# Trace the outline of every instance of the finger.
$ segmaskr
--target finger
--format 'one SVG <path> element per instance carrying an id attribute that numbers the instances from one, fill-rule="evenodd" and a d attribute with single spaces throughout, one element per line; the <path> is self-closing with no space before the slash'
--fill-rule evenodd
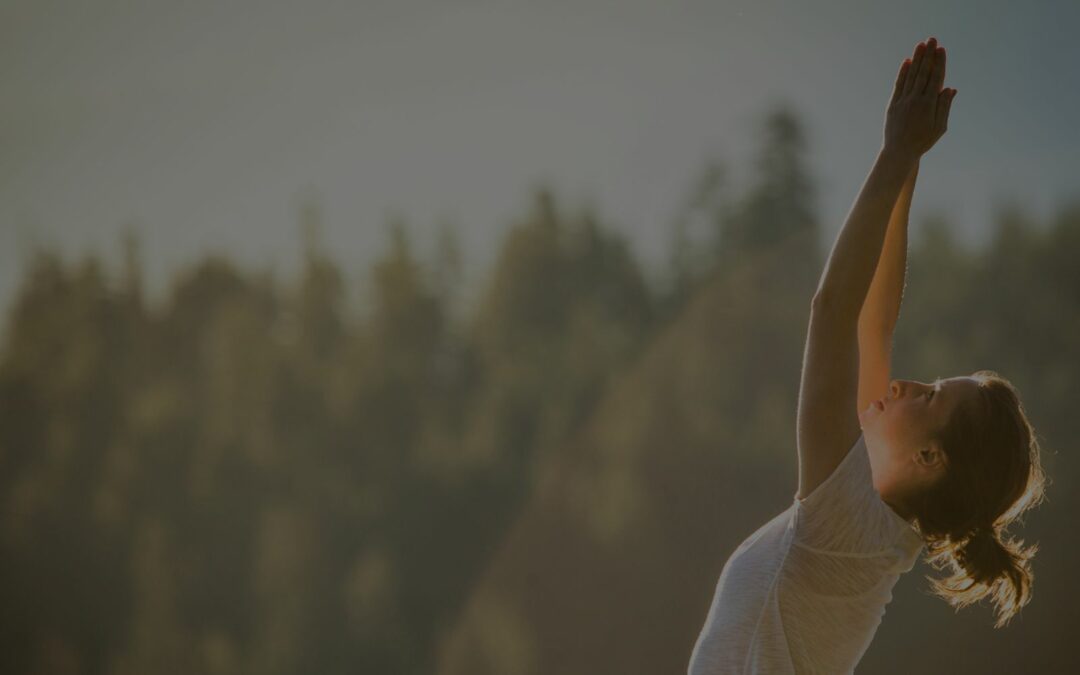
<path id="1" fill-rule="evenodd" d="M 911 93 L 915 91 L 915 85 L 918 74 L 921 68 L 925 52 L 925 44 L 921 42 L 917 44 L 909 71 L 909 75 L 906 79 L 905 86 L 905 93 Z"/>
<path id="2" fill-rule="evenodd" d="M 900 66 L 894 86 L 893 94 L 890 103 L 895 102 L 905 92 L 905 82 L 908 76 L 911 64 L 911 59 L 905 59 Z"/>
<path id="3" fill-rule="evenodd" d="M 948 119 L 952 101 L 956 93 L 956 89 L 944 89 L 938 96 L 935 114 L 935 126 L 942 134 L 947 128 Z"/>
<path id="4" fill-rule="evenodd" d="M 932 39 L 926 46 L 924 50 L 924 55 L 920 63 L 915 82 L 914 93 L 919 94 L 925 92 L 930 73 L 933 63 L 935 47 Z"/>
<path id="5" fill-rule="evenodd" d="M 944 47 L 938 47 L 935 56 L 934 66 L 929 85 L 929 93 L 938 94 L 942 89 L 945 74 L 946 60 L 946 53 Z"/>

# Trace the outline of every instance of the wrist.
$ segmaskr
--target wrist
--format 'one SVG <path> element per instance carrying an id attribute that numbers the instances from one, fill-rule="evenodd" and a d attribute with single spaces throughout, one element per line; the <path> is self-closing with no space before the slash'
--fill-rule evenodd
<path id="1" fill-rule="evenodd" d="M 884 144 L 879 151 L 879 158 L 885 161 L 902 166 L 909 170 L 914 169 L 918 164 L 922 154 L 917 151 L 897 145 Z"/>

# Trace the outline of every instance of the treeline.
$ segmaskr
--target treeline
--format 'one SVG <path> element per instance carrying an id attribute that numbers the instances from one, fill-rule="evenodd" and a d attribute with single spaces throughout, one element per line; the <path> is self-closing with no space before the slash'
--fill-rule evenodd
<path id="1" fill-rule="evenodd" d="M 549 190 L 539 189 L 528 213 L 510 226 L 478 300 L 461 316 L 451 310 L 460 289 L 460 256 L 451 231 L 431 262 L 418 259 L 405 224 L 394 222 L 387 248 L 366 276 L 371 308 L 361 316 L 349 315 L 341 266 L 310 242 L 301 278 L 291 285 L 212 256 L 177 275 L 160 307 L 146 302 L 136 236 L 126 239 L 125 263 L 114 275 L 93 257 L 74 264 L 45 249 L 32 259 L 10 314 L 0 365 L 0 669 L 13 673 L 350 673 L 667 671 L 684 669 L 724 554 L 794 493 L 794 414 L 807 307 L 824 259 L 802 128 L 790 110 L 765 115 L 752 188 L 732 196 L 721 164 L 706 167 L 674 220 L 668 285 L 653 288 L 627 242 L 590 210 L 568 215 Z M 894 361 L 895 376 L 924 379 L 993 368 L 1017 384 L 1048 448 L 1074 430 L 1080 295 L 1080 209 L 1065 209 L 1050 227 L 1037 227 L 1016 210 L 1002 214 L 990 246 L 978 254 L 959 249 L 942 219 L 925 223 L 910 268 Z M 1076 546 L 1053 538 L 1036 561 L 1035 625 L 1074 604 L 1075 595 L 1038 593 L 1076 557 Z M 1064 525 L 1073 473 L 1048 455 L 1052 505 L 1032 518 Z M 1045 666 L 1076 659 L 1032 628 Z M 946 622 L 926 659 L 960 640 Z M 678 599 L 662 619 L 641 615 L 662 597 Z M 624 594 L 620 585 L 645 581 L 650 589 Z M 873 672 L 904 672 L 882 658 Z M 705 237 L 690 237 L 691 222 L 705 223 Z M 638 562 L 608 555 L 634 550 Z"/>

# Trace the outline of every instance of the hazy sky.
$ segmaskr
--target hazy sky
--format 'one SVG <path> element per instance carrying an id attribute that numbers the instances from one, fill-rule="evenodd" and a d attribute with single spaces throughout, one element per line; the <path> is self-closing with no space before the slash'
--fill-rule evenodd
<path id="1" fill-rule="evenodd" d="M 118 231 L 127 222 L 140 226 L 152 292 L 159 293 L 166 274 L 209 249 L 227 250 L 251 267 L 273 260 L 287 277 L 300 261 L 297 207 L 302 190 L 314 185 L 323 200 L 325 245 L 347 269 L 353 295 L 365 264 L 384 248 L 387 216 L 402 213 L 427 256 L 430 233 L 447 218 L 458 225 L 468 265 L 483 272 L 508 225 L 526 213 L 534 187 L 545 180 L 567 209 L 591 202 L 604 222 L 630 234 L 639 257 L 654 266 L 666 258 L 670 218 L 706 159 L 717 158 L 732 167 L 737 186 L 747 179 L 760 114 L 777 100 L 791 103 L 807 125 L 810 166 L 818 179 L 820 217 L 830 246 L 879 148 L 884 110 L 899 63 L 919 40 L 934 34 L 949 51 L 947 85 L 958 88 L 947 136 L 923 159 L 912 215 L 912 237 L 925 213 L 945 211 L 969 244 L 991 230 L 990 208 L 1003 199 L 1015 199 L 1045 219 L 1078 190 L 1080 2 L 950 2 L 594 1 L 162 2 L 3 0 L 0 17 L 0 307 L 6 308 L 29 242 L 51 241 L 73 258 L 89 250 L 119 260 Z"/>

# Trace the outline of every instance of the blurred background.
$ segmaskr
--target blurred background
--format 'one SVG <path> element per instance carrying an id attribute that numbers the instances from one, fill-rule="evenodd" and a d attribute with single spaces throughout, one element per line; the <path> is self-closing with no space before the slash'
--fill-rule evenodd
<path id="1" fill-rule="evenodd" d="M 1039 546 L 1032 603 L 1006 628 L 995 632 L 989 604 L 955 612 L 929 592 L 924 562 L 902 578 L 859 673 L 1078 673 L 1080 657 L 1069 641 L 1080 618 L 1071 572 L 1080 564 L 1080 547 L 1064 535 L 1074 524 L 1080 324 L 1080 142 L 1076 3 L 638 2 L 70 2 L 7 0 L 0 12 L 0 307 L 0 673 L 390 673 L 684 673 L 724 561 L 744 538 L 789 505 L 797 488 L 795 414 L 808 307 L 827 254 L 880 146 L 884 111 L 900 61 L 931 34 L 949 50 L 946 85 L 958 88 L 947 135 L 923 158 L 911 216 L 908 284 L 894 345 L 893 376 L 928 381 L 992 368 L 1016 384 L 1042 443 L 1049 500 L 1009 533 Z"/>

